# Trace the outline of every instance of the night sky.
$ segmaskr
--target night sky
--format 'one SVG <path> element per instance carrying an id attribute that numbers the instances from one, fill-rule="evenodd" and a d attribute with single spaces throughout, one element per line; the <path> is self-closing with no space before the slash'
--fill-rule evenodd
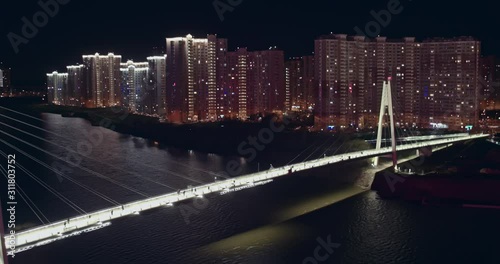
<path id="1" fill-rule="evenodd" d="M 332 32 L 354 35 L 356 25 L 361 28 L 374 19 L 369 11 L 385 9 L 391 0 L 350 1 L 340 0 L 298 1 L 242 0 L 218 0 L 223 3 L 243 1 L 233 11 L 224 13 L 224 21 L 220 20 L 211 0 L 160 0 L 123 1 L 105 0 L 71 0 L 65 5 L 61 5 L 59 11 L 53 18 L 49 18 L 47 25 L 39 29 L 39 33 L 26 44 L 20 44 L 18 55 L 14 51 L 7 37 L 9 31 L 22 36 L 21 29 L 23 23 L 20 18 L 26 16 L 31 22 L 34 14 L 42 9 L 35 0 L 21 0 L 11 1 L 3 0 L 1 4 L 1 21 L 0 60 L 13 68 L 13 85 L 19 87 L 44 85 L 46 72 L 57 70 L 63 73 L 66 65 L 81 63 L 81 55 L 114 52 L 122 55 L 124 60 L 145 61 L 146 56 L 152 55 L 154 46 L 165 47 L 165 37 L 183 36 L 190 33 L 197 37 L 204 37 L 208 33 L 214 33 L 229 40 L 230 51 L 242 45 L 252 50 L 266 49 L 273 45 L 285 51 L 287 56 L 298 56 L 312 54 L 314 47 L 314 38 Z M 395 38 L 414 36 L 420 39 L 428 37 L 448 37 L 468 35 L 474 36 L 483 42 L 483 55 L 500 54 L 500 37 L 498 33 L 500 22 L 497 5 L 495 1 L 458 1 L 400 0 L 403 11 L 393 16 L 388 26 L 382 29 L 380 35 Z"/>

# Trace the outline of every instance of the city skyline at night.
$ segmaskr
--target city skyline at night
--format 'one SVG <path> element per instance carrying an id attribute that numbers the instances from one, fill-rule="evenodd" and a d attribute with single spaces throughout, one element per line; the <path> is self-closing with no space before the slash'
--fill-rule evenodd
<path id="1" fill-rule="evenodd" d="M 19 0 L 3 2 L 0 23 L 0 129 L 0 264 L 162 264 L 251 263 L 268 264 L 373 263 L 485 264 L 500 263 L 500 192 L 500 41 L 497 3 L 490 1 L 373 0 L 329 1 L 203 0 L 186 1 Z"/>
<path id="2" fill-rule="evenodd" d="M 480 82 L 483 69 L 481 62 L 481 42 L 471 37 L 435 38 L 419 41 L 412 37 L 400 39 L 390 39 L 383 37 L 372 38 L 334 34 L 320 36 L 315 40 L 316 49 L 312 56 L 303 56 L 299 64 L 293 63 L 297 58 L 284 59 L 284 51 L 272 47 L 263 51 L 250 51 L 246 48 L 237 48 L 236 52 L 227 49 L 231 40 L 208 34 L 206 38 L 196 38 L 189 34 L 185 37 L 166 38 L 166 50 L 158 53 L 164 53 L 165 61 L 158 75 L 164 75 L 164 83 L 160 82 L 160 88 L 150 87 L 155 78 L 149 74 L 148 63 L 143 63 L 144 74 L 130 79 L 130 63 L 121 62 L 121 55 L 116 56 L 115 67 L 121 64 L 122 70 L 107 72 L 114 53 L 106 55 L 84 55 L 81 86 L 86 93 L 67 92 L 60 95 L 80 94 L 80 106 L 95 107 L 126 106 L 133 112 L 160 116 L 173 122 L 214 121 L 224 118 L 235 118 L 243 120 L 254 114 L 276 113 L 280 115 L 288 111 L 315 111 L 322 126 L 357 127 L 374 127 L 376 123 L 382 84 L 388 77 L 392 77 L 396 97 L 400 103 L 396 107 L 401 116 L 397 117 L 398 124 L 406 126 L 427 126 L 431 124 L 445 124 L 452 127 L 478 126 L 479 103 L 490 95 Z M 86 61 L 96 56 L 106 60 L 104 64 L 93 64 Z M 54 102 L 68 106 L 70 99 Z M 97 74 L 102 67 L 104 74 Z M 103 79 L 96 82 L 96 75 Z"/>

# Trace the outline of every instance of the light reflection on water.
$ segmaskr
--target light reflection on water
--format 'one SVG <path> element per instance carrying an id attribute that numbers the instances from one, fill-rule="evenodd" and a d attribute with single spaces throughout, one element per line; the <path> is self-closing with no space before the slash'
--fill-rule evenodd
<path id="1" fill-rule="evenodd" d="M 471 255 L 475 254 L 490 260 L 500 260 L 494 252 L 499 246 L 498 224 L 500 216 L 498 211 L 473 209 L 424 207 L 399 201 L 380 200 L 374 192 L 365 192 L 343 201 L 361 190 L 350 185 L 340 184 L 338 180 L 371 173 L 372 169 L 356 164 L 334 167 L 322 173 L 313 173 L 275 181 L 263 186 L 221 196 L 215 195 L 208 197 L 208 206 L 191 215 L 188 225 L 179 207 L 164 208 L 114 221 L 112 225 L 102 230 L 61 241 L 20 254 L 12 263 L 86 263 L 302 263 L 303 259 L 310 256 L 317 245 L 316 238 L 330 236 L 342 246 L 330 256 L 327 263 L 440 263 L 470 261 L 476 263 Z M 165 194 L 172 189 L 142 179 L 134 174 L 178 188 L 184 188 L 195 181 L 210 182 L 215 178 L 203 171 L 224 171 L 228 160 L 240 160 L 245 173 L 253 171 L 256 166 L 234 157 L 225 157 L 162 147 L 146 140 L 91 126 L 87 121 L 80 119 L 65 119 L 55 115 L 42 115 L 48 123 L 39 123 L 46 129 L 64 136 L 64 138 L 29 128 L 24 129 L 62 146 L 75 148 L 86 132 L 97 129 L 103 133 L 104 142 L 94 147 L 90 159 L 83 159 L 81 165 L 106 176 L 124 183 L 150 195 Z M 92 211 L 108 206 L 103 200 L 92 195 L 66 180 L 60 183 L 55 174 L 21 156 L 19 161 L 85 210 Z M 75 212 L 20 174 L 19 179 L 44 213 L 53 221 L 76 215 Z M 140 196 L 75 168 L 69 176 L 121 202 L 137 200 Z M 56 155 L 67 156 L 68 151 L 42 141 L 30 139 L 31 142 Z M 26 146 L 15 144 L 19 147 L 51 165 L 56 159 Z M 38 221 L 22 204 L 18 221 L 34 224 Z M 457 252 L 442 257 L 443 252 Z"/>

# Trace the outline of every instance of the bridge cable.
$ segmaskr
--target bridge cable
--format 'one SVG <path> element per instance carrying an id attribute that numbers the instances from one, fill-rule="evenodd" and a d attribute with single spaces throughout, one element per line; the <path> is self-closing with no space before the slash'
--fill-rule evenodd
<path id="1" fill-rule="evenodd" d="M 17 191 L 18 189 L 18 194 L 34 214 L 40 221 L 44 226 L 46 221 L 42 220 L 42 216 L 49 224 L 50 222 L 48 219 L 43 213 L 22 189 L 19 183 L 16 182 L 15 187 Z M 7 170 L 0 166 L 0 173 L 8 180 Z M 36 212 L 39 211 L 40 215 Z M 34 206 L 36 210 L 33 208 Z"/>
<path id="2" fill-rule="evenodd" d="M 178 164 L 182 166 L 201 171 L 202 172 L 209 173 L 213 175 L 215 174 L 222 177 L 227 178 L 229 178 L 225 176 L 211 171 L 208 171 L 198 168 L 187 165 L 180 162 L 174 161 L 168 161 Z M 46 123 L 48 123 L 48 122 L 42 119 L 31 116 L 24 113 L 0 106 L 0 109 L 2 109 L 28 117 L 32 119 Z M 0 114 L 0 116 L 3 116 L 25 124 L 38 129 L 43 130 L 47 132 L 55 135 L 69 140 L 73 140 L 74 139 L 67 138 L 59 135 L 50 131 L 31 125 L 19 120 L 14 119 Z M 138 163 L 134 161 L 129 159 L 131 161 L 142 165 L 142 163 Z M 153 168 L 155 167 L 150 167 Z"/>
<path id="3" fill-rule="evenodd" d="M 84 156 L 87 158 L 95 162 L 101 163 L 120 171 L 134 175 L 140 178 L 169 188 L 173 190 L 177 190 L 177 188 L 174 188 L 170 186 L 154 180 L 145 177 L 139 174 L 135 173 L 131 171 L 126 171 L 118 167 L 88 156 Z M 17 128 L 13 127 L 2 122 L 0 122 L 0 124 L 4 125 L 10 128 L 26 134 L 43 141 L 74 153 L 79 154 L 78 152 L 71 149 L 57 144 L 43 138 L 42 138 L 30 133 Z M 192 181 L 202 184 L 204 183 L 199 181 L 193 180 L 191 180 Z M 186 179 L 188 179 L 187 178 L 180 176 L 178 176 Z"/>
<path id="4" fill-rule="evenodd" d="M 100 193 L 68 176 L 67 176 L 56 170 L 47 164 L 18 149 L 12 146 L 10 147 L 12 147 L 17 151 L 27 157 L 46 168 L 50 170 L 73 183 L 78 186 L 92 193 L 102 199 L 111 203 L 115 205 L 121 205 L 121 204 L 103 194 Z M 48 188 L 57 192 L 57 191 L 50 186 L 51 185 L 46 184 L 38 177 L 34 175 L 18 163 L 18 167 L 23 171 L 29 176 L 33 178 L 36 181 L 42 181 L 41 185 L 43 186 L 47 186 L 47 189 Z M 0 140 L 0 142 L 4 143 L 7 143 L 2 140 Z M 1 154 L 5 157 L 7 156 L 3 154 Z M 66 200 L 70 201 L 69 199 Z"/>
<path id="5" fill-rule="evenodd" d="M 24 172 L 35 181 L 47 190 L 69 206 L 80 214 L 82 214 L 86 213 L 84 210 L 75 204 L 70 200 L 56 190 L 52 187 L 41 180 L 30 172 L 24 168 L 18 163 L 17 166 L 20 170 Z M 5 153 L 3 153 L 2 156 L 6 157 Z M 4 143 L 6 143 L 1 141 L 4 141 L 0 139 L 0 142 Z"/>
<path id="6" fill-rule="evenodd" d="M 313 151 L 310 155 L 305 158 L 302 162 L 304 162 L 308 159 L 315 153 L 328 143 L 331 139 L 331 138 L 335 138 L 333 137 L 329 137 L 326 141 Z"/>
<path id="7" fill-rule="evenodd" d="M 334 146 L 335 146 L 336 143 L 338 143 L 338 141 L 342 139 L 342 135 L 339 135 L 337 139 L 323 152 L 319 158 L 322 158 L 320 157 L 325 156 L 328 151 L 330 151 L 330 149 Z M 341 144 L 335 153 L 343 146 L 345 142 L 342 144 Z"/>
<path id="8" fill-rule="evenodd" d="M 77 142 L 74 139 L 62 136 L 58 134 L 48 130 L 38 127 L 22 121 L 2 114 L 0 116 L 10 119 L 17 122 L 22 123 L 26 125 L 46 132 L 73 142 Z M 180 162 L 172 160 L 167 161 L 173 163 L 174 163 L 187 168 L 192 169 L 203 172 L 208 174 L 217 176 L 228 179 L 229 177 L 215 172 L 206 170 L 199 168 L 190 166 Z M 154 169 L 160 171 L 174 174 L 174 171 L 161 169 L 142 163 L 137 162 L 131 159 L 126 159 L 127 161 L 146 167 Z M 2 107 L 1 108 L 23 115 L 42 122 L 47 123 L 45 120 L 33 117 L 17 111 Z M 111 154 L 109 152 L 103 151 L 103 153 Z M 192 181 L 191 179 L 187 178 L 188 180 Z"/>
<path id="9" fill-rule="evenodd" d="M 97 191 L 96 191 L 89 187 L 66 175 L 65 175 L 58 171 L 53 168 L 44 162 L 37 159 L 25 152 L 15 147 L 11 146 L 14 149 L 25 156 L 58 175 L 68 180 L 78 186 L 88 191 L 102 199 L 114 205 L 121 205 L 121 204 L 109 197 Z M 18 163 L 18 167 L 28 175 L 36 181 L 42 181 L 42 183 L 52 190 L 58 192 L 49 185 L 44 183 L 40 178 L 34 175 Z M 6 157 L 5 153 L 2 152 L 4 157 Z M 2 139 L 0 142 L 5 143 Z M 67 200 L 71 202 L 68 198 Z"/>
<path id="10" fill-rule="evenodd" d="M 416 138 L 415 137 L 415 133 L 413 131 L 412 127 L 407 127 L 409 133 L 404 133 L 401 131 L 403 135 L 407 134 L 412 135 L 407 137 L 413 138 L 413 140 L 409 139 L 410 143 L 409 144 L 417 143 L 418 142 Z M 403 109 L 403 108 L 399 101 L 397 100 L 396 99 L 396 104 L 397 108 L 395 109 Z M 402 144 L 403 146 L 405 141 L 406 141 L 403 137 L 402 139 Z M 395 111 L 393 112 L 397 113 L 399 112 Z M 400 128 L 401 130 L 403 129 L 401 128 Z"/>
<path id="11" fill-rule="evenodd" d="M 286 165 L 289 165 L 291 163 L 303 154 L 308 150 L 316 145 L 318 145 L 316 144 L 320 141 L 318 140 L 315 141 L 315 142 L 305 149 L 294 158 L 287 163 Z"/>
<path id="12" fill-rule="evenodd" d="M 36 146 L 17 137 L 5 132 L 0 130 L 0 133 L 4 134 L 13 138 L 21 142 L 47 154 L 55 158 L 60 160 L 73 166 L 81 169 L 90 174 L 92 174 L 100 178 L 112 183 L 116 184 L 116 185 L 128 190 L 145 197 L 151 197 L 147 195 L 148 194 L 143 193 L 136 189 L 132 187 L 130 187 L 111 178 L 105 176 L 99 173 L 89 169 L 81 166 L 77 164 L 73 164 L 69 161 L 65 160 L 64 159 L 60 157 Z M 8 143 L 4 141 L 7 145 Z"/>

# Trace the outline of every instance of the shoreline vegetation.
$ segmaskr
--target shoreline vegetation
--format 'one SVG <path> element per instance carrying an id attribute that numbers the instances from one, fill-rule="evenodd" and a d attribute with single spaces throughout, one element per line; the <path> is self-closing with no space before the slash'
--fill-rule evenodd
<path id="1" fill-rule="evenodd" d="M 243 142 L 248 141 L 248 137 L 258 137 L 260 130 L 270 127 L 271 117 L 265 118 L 260 122 L 242 122 L 234 120 L 206 123 L 178 124 L 160 122 L 158 118 L 108 109 L 87 109 L 74 107 L 45 105 L 33 105 L 32 109 L 39 113 L 46 113 L 59 114 L 64 117 L 71 118 L 82 118 L 90 122 L 92 126 L 100 126 L 120 133 L 148 139 L 155 143 L 176 148 L 226 155 L 239 155 L 238 146 Z M 290 151 L 300 151 L 306 148 L 320 137 L 326 136 L 319 133 L 312 133 L 302 130 L 293 130 L 288 126 L 283 132 L 275 133 L 273 141 L 266 146 L 265 151 L 269 150 Z M 278 121 L 275 126 L 281 126 L 282 122 Z"/>
<path id="2" fill-rule="evenodd" d="M 43 104 L 40 99 L 18 98 L 11 98 L 6 101 L 4 97 L 0 105 L 26 113 L 39 114 L 45 113 L 58 114 L 67 118 L 81 118 L 90 122 L 92 126 L 101 126 L 123 134 L 143 138 L 156 145 L 223 155 L 246 156 L 238 150 L 242 142 L 247 142 L 246 148 L 251 146 L 248 142 L 249 137 L 259 138 L 259 131 L 271 127 L 271 122 L 275 116 L 266 116 L 259 122 L 244 122 L 236 120 L 230 120 L 215 122 L 184 124 L 163 123 L 156 117 L 134 114 L 109 108 L 91 109 L 76 107 L 51 105 Z M 311 124 L 310 120 L 293 119 L 287 126 L 281 120 L 277 119 L 275 127 L 286 126 L 282 132 L 274 133 L 270 143 L 266 144 L 258 143 L 265 148 L 261 152 L 270 153 L 300 153 L 315 144 L 320 146 L 329 139 L 328 144 L 324 145 L 325 150 L 331 146 L 333 150 L 343 145 L 337 152 L 367 149 L 372 147 L 363 139 L 374 139 L 371 133 L 360 134 L 339 132 L 334 134 L 335 140 L 331 140 L 334 133 L 309 131 Z M 338 146 L 330 145 L 335 141 Z M 350 144 L 341 144 L 347 142 Z"/>
<path id="3" fill-rule="evenodd" d="M 252 147 L 248 137 L 256 138 L 259 145 L 259 151 L 273 155 L 281 153 L 295 156 L 305 150 L 319 149 L 320 154 L 328 149 L 332 150 L 327 155 L 337 154 L 349 151 L 364 150 L 374 148 L 365 140 L 372 140 L 376 139 L 374 130 L 358 131 L 354 130 L 328 131 L 315 131 L 310 129 L 314 124 L 314 117 L 296 116 L 286 125 L 277 116 L 271 115 L 264 117 L 260 122 L 244 122 L 237 120 L 227 120 L 215 122 L 206 122 L 186 124 L 178 124 L 162 122 L 156 117 L 134 114 L 126 111 L 109 108 L 90 109 L 86 108 L 66 106 L 48 105 L 43 102 L 41 98 L 33 97 L 34 98 L 0 98 L 0 105 L 23 112 L 35 114 L 49 113 L 58 114 L 66 118 L 81 118 L 90 122 L 92 126 L 100 126 L 127 135 L 143 138 L 148 140 L 150 144 L 187 150 L 191 150 L 222 155 L 231 155 L 245 157 L 249 152 L 243 153 L 239 147 L 242 143 L 246 142 L 246 147 Z M 265 135 L 268 144 L 262 144 L 259 139 L 259 132 L 265 129 L 269 129 L 274 119 L 276 127 L 284 126 L 285 130 L 273 134 L 271 139 Z"/>

